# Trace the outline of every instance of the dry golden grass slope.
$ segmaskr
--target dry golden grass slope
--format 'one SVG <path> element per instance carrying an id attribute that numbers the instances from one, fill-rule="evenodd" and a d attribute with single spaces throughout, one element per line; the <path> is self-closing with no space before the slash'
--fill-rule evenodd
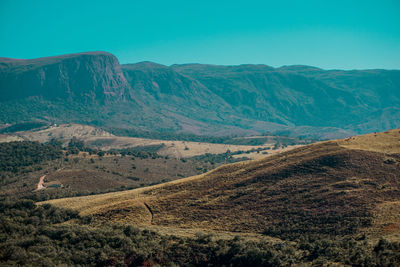
<path id="1" fill-rule="evenodd" d="M 154 186 L 129 191 L 82 197 L 53 200 L 46 202 L 57 206 L 79 210 L 82 215 L 93 215 L 103 220 L 142 225 L 153 225 L 157 227 L 169 227 L 215 231 L 247 232 L 258 233 L 264 232 L 269 235 L 280 237 L 292 236 L 302 232 L 343 235 L 363 232 L 374 237 L 385 235 L 395 239 L 400 237 L 400 129 L 341 140 L 323 142 L 309 145 L 258 160 L 237 163 L 223 166 L 204 174 Z"/>
<path id="2" fill-rule="evenodd" d="M 152 139 L 125 137 L 91 137 L 84 140 L 89 144 L 101 144 L 100 147 L 105 150 L 114 149 L 120 149 L 138 146 L 160 145 L 161 144 L 166 145 L 157 153 L 164 156 L 168 155 L 180 158 L 191 157 L 208 153 L 215 154 L 225 153 L 228 149 L 232 152 L 241 151 L 246 151 L 259 148 L 271 148 L 268 152 L 270 154 L 275 154 L 280 152 L 283 150 L 288 150 L 298 146 L 291 146 L 281 149 L 272 150 L 274 144 L 266 144 L 257 146 L 245 145 L 218 144 L 201 142 L 179 141 L 171 141 Z M 239 157 L 245 156 L 251 158 L 263 157 L 263 153 L 253 153 L 249 154 L 236 155 Z"/>
<path id="3" fill-rule="evenodd" d="M 18 141 L 22 141 L 25 140 L 21 137 L 16 135 L 12 135 L 0 134 L 0 143 L 9 142 Z"/>
<path id="4" fill-rule="evenodd" d="M 400 153 L 400 140 L 399 129 L 388 131 L 380 133 L 376 133 L 368 134 L 360 136 L 356 136 L 340 140 L 338 140 L 338 144 L 343 147 L 351 149 L 357 149 L 370 151 L 384 153 L 392 154 L 396 153 Z"/>
<path id="5" fill-rule="evenodd" d="M 0 142 L 20 141 L 25 140 L 31 141 L 48 142 L 53 138 L 62 140 L 66 145 L 73 136 L 82 140 L 88 145 L 96 146 L 103 150 L 131 148 L 131 147 L 142 146 L 157 145 L 164 144 L 165 146 L 158 153 L 164 156 L 168 155 L 178 158 L 191 157 L 208 153 L 215 154 L 225 153 L 228 149 L 232 152 L 241 151 L 247 151 L 259 148 L 270 148 L 267 154 L 274 154 L 294 148 L 299 146 L 291 146 L 272 150 L 274 143 L 266 144 L 258 146 L 244 145 L 219 144 L 200 142 L 171 141 L 151 139 L 127 137 L 116 136 L 101 129 L 86 125 L 74 124 L 63 124 L 56 126 L 52 126 L 42 130 L 36 131 L 31 131 L 19 132 L 12 135 L 0 135 Z M 237 157 L 245 156 L 252 159 L 264 157 L 263 153 L 249 153 L 251 154 L 235 155 Z"/>
<path id="6" fill-rule="evenodd" d="M 63 140 L 66 144 L 73 137 L 85 140 L 91 137 L 110 137 L 115 136 L 101 129 L 86 125 L 76 124 L 63 124 L 55 126 L 50 126 L 44 129 L 38 130 L 17 132 L 12 134 L 0 134 L 0 143 L 2 142 L 21 141 L 25 140 L 30 141 L 37 141 L 42 143 L 47 142 L 54 138 L 56 139 Z"/>
<path id="7" fill-rule="evenodd" d="M 53 138 L 68 141 L 73 137 L 75 137 L 84 140 L 88 138 L 96 136 L 97 137 L 109 137 L 113 136 L 112 134 L 100 129 L 90 126 L 86 125 L 74 124 L 62 124 L 57 126 L 51 126 L 45 129 L 38 131 L 32 131 L 20 132 L 19 135 L 26 140 L 31 141 L 48 142 Z"/>

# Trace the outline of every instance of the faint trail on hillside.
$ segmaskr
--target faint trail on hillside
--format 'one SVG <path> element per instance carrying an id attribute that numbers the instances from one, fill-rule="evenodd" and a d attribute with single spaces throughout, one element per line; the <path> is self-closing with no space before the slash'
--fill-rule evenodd
<path id="1" fill-rule="evenodd" d="M 46 178 L 47 174 L 42 176 L 41 176 L 38 183 L 36 191 L 37 190 L 41 190 L 47 188 L 44 185 L 44 179 Z M 65 167 L 61 168 L 55 171 L 58 172 L 64 169 L 64 168 Z"/>
<path id="2" fill-rule="evenodd" d="M 41 176 L 38 183 L 37 188 L 36 190 L 40 190 L 45 189 L 45 186 L 42 184 L 44 184 L 44 180 L 46 176 L 47 175 L 42 175 L 44 176 Z"/>
<path id="3" fill-rule="evenodd" d="M 145 202 L 143 202 L 143 203 L 150 213 L 151 215 L 151 224 L 153 224 L 153 219 L 154 215 L 149 205 Z"/>

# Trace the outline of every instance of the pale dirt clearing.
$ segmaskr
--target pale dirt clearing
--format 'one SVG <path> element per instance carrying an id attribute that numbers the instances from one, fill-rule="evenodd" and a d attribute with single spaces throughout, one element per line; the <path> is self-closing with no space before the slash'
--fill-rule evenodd
<path id="1" fill-rule="evenodd" d="M 157 152 L 157 153 L 163 156 L 173 156 L 177 158 L 183 158 L 201 155 L 208 153 L 213 154 L 219 154 L 227 152 L 228 150 L 232 152 L 241 151 L 248 151 L 254 149 L 259 149 L 272 148 L 274 144 L 266 144 L 258 146 L 239 145 L 219 144 L 199 142 L 179 141 L 172 141 L 151 139 L 128 137 L 118 137 L 114 136 L 112 137 L 92 137 L 85 139 L 85 142 L 90 145 L 98 145 L 104 150 L 130 148 L 140 146 L 160 145 L 162 144 L 166 145 Z M 248 156 L 249 158 L 253 158 L 253 156 Z M 243 154 L 243 156 L 247 156 L 247 154 Z"/>
<path id="2" fill-rule="evenodd" d="M 108 137 L 113 135 L 101 129 L 86 125 L 74 124 L 64 124 L 57 126 L 51 126 L 46 129 L 38 131 L 33 131 L 21 132 L 17 134 L 24 139 L 30 141 L 38 141 L 42 143 L 47 142 L 54 138 L 60 140 L 69 141 L 73 137 L 84 140 L 87 138 L 95 136 L 99 137 L 104 136 Z"/>
<path id="3" fill-rule="evenodd" d="M 251 159 L 261 159 L 266 157 L 291 150 L 305 145 L 294 145 L 292 146 L 288 146 L 284 148 L 272 149 L 262 151 L 258 152 L 250 152 L 249 154 L 245 153 L 232 156 L 235 158 L 246 157 L 247 157 Z"/>
<path id="4" fill-rule="evenodd" d="M 45 184 L 44 186 L 45 181 L 44 181 L 47 175 L 46 173 L 45 175 L 44 175 L 39 178 L 39 181 L 37 187 L 36 191 L 37 190 L 41 190 L 46 188 Z M 64 169 L 64 168 L 65 167 L 61 168 L 55 171 L 56 172 L 58 172 Z"/>
<path id="5" fill-rule="evenodd" d="M 219 144 L 200 142 L 174 141 L 152 139 L 129 137 L 114 136 L 114 135 L 101 129 L 90 126 L 77 124 L 64 124 L 56 126 L 51 126 L 43 130 L 37 131 L 31 131 L 21 132 L 11 135 L 0 135 L 0 141 L 20 141 L 24 140 L 33 141 L 38 141 L 44 143 L 49 141 L 54 138 L 62 141 L 66 145 L 71 138 L 75 137 L 85 142 L 84 144 L 104 150 L 130 148 L 140 146 L 160 145 L 162 144 L 166 145 L 157 153 L 163 156 L 172 156 L 178 158 L 192 157 L 208 153 L 213 154 L 220 154 L 229 151 L 233 152 L 240 151 L 246 151 L 254 149 L 259 149 L 272 148 L 274 144 L 266 144 L 257 146 L 247 145 L 241 145 Z M 246 156 L 250 158 L 259 158 L 259 155 L 252 154 Z"/>
<path id="6" fill-rule="evenodd" d="M 0 134 L 0 143 L 10 142 L 17 141 L 21 141 L 25 140 L 23 138 L 16 135 L 12 135 Z"/>
<path id="7" fill-rule="evenodd" d="M 358 136 L 351 137 L 339 140 L 337 142 L 340 146 L 351 149 L 355 149 L 371 151 L 384 153 L 391 154 L 396 153 L 400 153 L 400 129 L 396 129 L 383 132 L 378 134 L 374 133 Z"/>
<path id="8" fill-rule="evenodd" d="M 37 188 L 36 190 L 40 190 L 45 189 L 44 182 L 44 178 L 45 180 L 46 175 L 42 175 L 44 176 L 41 176 L 38 183 Z"/>

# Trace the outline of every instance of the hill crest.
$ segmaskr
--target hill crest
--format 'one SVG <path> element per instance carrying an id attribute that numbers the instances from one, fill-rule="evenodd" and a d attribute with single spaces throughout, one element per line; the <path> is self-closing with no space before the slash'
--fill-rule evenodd
<path id="1" fill-rule="evenodd" d="M 400 207 L 400 183 L 397 178 L 400 174 L 400 166 L 399 141 L 392 144 L 396 149 L 389 153 L 385 147 L 360 150 L 358 146 L 368 142 L 369 136 L 362 136 L 348 140 L 329 141 L 309 145 L 263 159 L 226 165 L 205 174 L 150 187 L 115 193 L 93 196 L 53 200 L 46 202 L 61 207 L 67 207 L 79 210 L 82 215 L 93 215 L 102 220 L 149 225 L 160 227 L 203 229 L 210 231 L 223 231 L 263 233 L 281 238 L 295 238 L 302 231 L 326 235 L 347 235 L 361 232 L 375 237 L 385 235 L 400 235 L 400 226 L 397 215 Z M 380 141 L 389 143 L 400 138 L 399 129 L 377 134 Z M 342 142 L 353 145 L 352 150 L 337 144 Z M 389 232 L 384 228 L 389 224 L 393 226 Z"/>

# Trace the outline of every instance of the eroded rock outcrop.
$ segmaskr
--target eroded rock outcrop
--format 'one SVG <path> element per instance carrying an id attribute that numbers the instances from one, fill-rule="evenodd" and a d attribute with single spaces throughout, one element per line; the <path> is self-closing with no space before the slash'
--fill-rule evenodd
<path id="1" fill-rule="evenodd" d="M 61 99 L 85 101 L 95 101 L 104 102 L 126 100 L 129 96 L 129 86 L 124 77 L 117 58 L 111 54 L 104 52 L 90 52 L 26 60 L 4 58 L 0 58 L 0 101 L 36 96 L 48 99 Z"/>

